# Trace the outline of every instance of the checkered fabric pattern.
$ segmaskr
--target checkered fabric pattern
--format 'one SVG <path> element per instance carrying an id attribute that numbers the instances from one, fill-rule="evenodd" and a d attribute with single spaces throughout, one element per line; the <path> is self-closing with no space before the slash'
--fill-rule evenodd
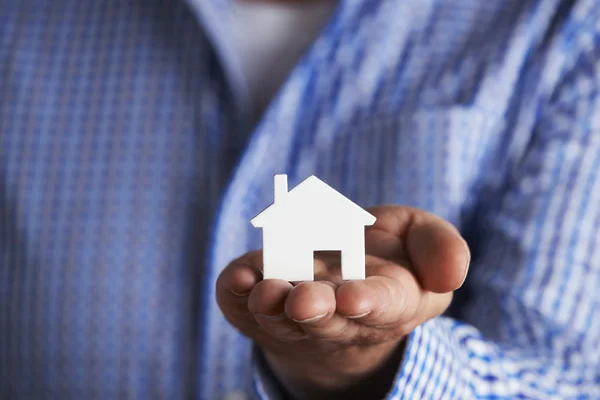
<path id="1" fill-rule="evenodd" d="M 280 398 L 272 378 L 252 357 L 251 344 L 226 323 L 214 301 L 214 282 L 220 270 L 233 258 L 260 245 L 260 233 L 248 220 L 273 200 L 272 175 L 286 172 L 291 187 L 313 173 L 363 207 L 389 202 L 419 207 L 444 217 L 459 227 L 474 252 L 469 277 L 448 313 L 421 326 L 410 335 L 389 399 L 589 399 L 600 398 L 600 11 L 597 0 L 343 0 L 316 42 L 300 61 L 256 127 L 247 126 L 243 86 L 226 43 L 228 0 L 103 0 L 0 0 L 0 399 L 163 399 Z"/>

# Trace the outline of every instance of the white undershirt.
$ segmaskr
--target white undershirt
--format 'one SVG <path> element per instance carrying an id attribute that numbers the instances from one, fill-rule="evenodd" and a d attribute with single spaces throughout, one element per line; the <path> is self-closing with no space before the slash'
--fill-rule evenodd
<path id="1" fill-rule="evenodd" d="M 252 123 L 256 122 L 293 68 L 315 40 L 333 13 L 337 4 L 335 1 L 325 1 L 286 3 L 237 0 L 233 2 L 230 25 L 234 51 L 247 86 L 250 103 Z"/>

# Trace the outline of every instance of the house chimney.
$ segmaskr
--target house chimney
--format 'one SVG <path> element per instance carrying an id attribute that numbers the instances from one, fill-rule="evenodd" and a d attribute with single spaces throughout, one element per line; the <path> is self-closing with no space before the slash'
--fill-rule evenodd
<path id="1" fill-rule="evenodd" d="M 287 175 L 283 174 L 279 174 L 274 176 L 274 202 L 275 204 L 282 201 L 287 197 L 288 191 L 288 186 Z"/>

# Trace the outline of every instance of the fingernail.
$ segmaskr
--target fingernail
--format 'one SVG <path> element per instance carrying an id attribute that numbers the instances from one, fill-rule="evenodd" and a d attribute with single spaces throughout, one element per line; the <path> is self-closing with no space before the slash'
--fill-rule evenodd
<path id="1" fill-rule="evenodd" d="M 315 322 L 324 318 L 329 313 L 325 313 L 320 315 L 319 315 L 302 320 L 291 319 L 295 322 L 300 323 L 310 323 Z"/>
<path id="2" fill-rule="evenodd" d="M 467 254 L 467 262 L 464 271 L 464 276 L 461 283 L 458 288 L 462 287 L 466 280 L 470 266 L 471 259 L 471 255 L 470 250 L 466 241 L 464 241 L 465 246 Z"/>
<path id="3" fill-rule="evenodd" d="M 460 284 L 457 289 L 460 289 L 464 284 L 467 278 L 469 269 L 470 267 L 470 263 L 468 263 L 465 269 L 464 276 L 461 283 Z"/>
<path id="4" fill-rule="evenodd" d="M 240 293 L 236 292 L 232 290 L 229 291 L 234 295 L 238 297 L 245 297 L 249 296 L 250 292 Z"/>
<path id="5" fill-rule="evenodd" d="M 346 318 L 351 319 L 356 319 L 364 317 L 371 313 L 371 311 L 368 311 L 364 313 L 359 315 L 350 316 L 346 316 Z"/>

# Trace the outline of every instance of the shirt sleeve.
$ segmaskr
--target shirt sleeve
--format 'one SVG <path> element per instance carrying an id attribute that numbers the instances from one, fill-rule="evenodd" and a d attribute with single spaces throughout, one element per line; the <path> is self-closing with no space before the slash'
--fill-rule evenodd
<path id="1" fill-rule="evenodd" d="M 506 399 L 600 399 L 600 62 L 600 36 L 597 31 L 597 19 L 592 19 L 564 43 L 571 50 L 564 55 L 566 65 L 539 111 L 537 122 L 527 146 L 501 189 L 490 193 L 477 212 L 472 266 L 466 285 L 468 299 L 456 315 L 461 320 L 441 317 L 420 326 L 411 334 L 390 399 L 468 399 L 483 398 Z"/>
<path id="2" fill-rule="evenodd" d="M 571 49 L 564 54 L 565 66 L 539 112 L 536 126 L 522 155 L 501 189 L 489 193 L 479 207 L 474 227 L 478 237 L 472 246 L 474 260 L 464 290 L 469 293 L 468 301 L 461 307 L 456 319 L 443 316 L 419 326 L 408 337 L 404 357 L 388 399 L 583 399 L 600 398 L 600 143 L 600 39 L 595 20 L 591 20 L 565 42 Z M 280 395 L 264 369 L 255 368 L 254 382 L 261 399 L 280 399 Z"/>

